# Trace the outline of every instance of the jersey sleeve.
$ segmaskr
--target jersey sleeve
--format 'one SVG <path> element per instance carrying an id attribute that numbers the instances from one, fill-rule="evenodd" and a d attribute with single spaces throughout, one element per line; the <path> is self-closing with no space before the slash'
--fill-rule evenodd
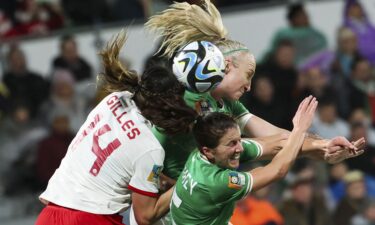
<path id="1" fill-rule="evenodd" d="M 241 153 L 240 160 L 242 162 L 244 162 L 256 159 L 260 157 L 262 155 L 263 151 L 262 147 L 258 142 L 248 139 L 243 139 L 241 140 L 244 151 Z"/>
<path id="2" fill-rule="evenodd" d="M 231 114 L 236 120 L 240 128 L 241 132 L 242 133 L 243 133 L 246 125 L 250 118 L 253 116 L 240 101 L 226 101 L 226 103 L 229 107 L 230 108 Z"/>
<path id="3" fill-rule="evenodd" d="M 239 200 L 249 194 L 252 188 L 253 181 L 252 177 L 250 173 L 234 171 L 235 170 L 224 170 L 217 174 L 215 179 L 216 183 L 215 184 L 214 191 L 210 192 L 214 202 L 228 202 L 235 201 Z"/>
<path id="4" fill-rule="evenodd" d="M 188 106 L 192 108 L 200 115 L 204 115 L 210 112 L 218 110 L 215 108 L 218 106 L 213 102 L 215 101 L 209 93 L 210 92 L 200 93 L 195 93 L 187 91 L 185 91 L 184 98 L 185 101 Z"/>
<path id="5" fill-rule="evenodd" d="M 129 183 L 128 188 L 134 192 L 144 195 L 152 197 L 158 197 L 159 176 L 163 168 L 164 151 L 160 149 L 161 150 L 155 150 L 151 152 L 144 154 L 135 161 L 133 166 L 134 170 L 134 173 Z"/>
<path id="6" fill-rule="evenodd" d="M 225 100 L 225 104 L 228 104 L 230 106 L 233 117 L 238 120 L 239 119 L 243 116 L 247 114 L 250 114 L 248 110 L 246 108 L 240 101 L 229 101 Z"/>

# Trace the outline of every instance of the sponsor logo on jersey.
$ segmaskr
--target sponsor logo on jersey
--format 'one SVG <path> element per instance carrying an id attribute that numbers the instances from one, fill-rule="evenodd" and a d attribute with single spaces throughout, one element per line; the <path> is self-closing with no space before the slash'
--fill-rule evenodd
<path id="1" fill-rule="evenodd" d="M 155 183 L 158 183 L 158 180 L 163 167 L 164 166 L 158 165 L 154 165 L 152 170 L 148 176 L 147 181 Z"/>
<path id="2" fill-rule="evenodd" d="M 200 115 L 204 115 L 210 112 L 213 112 L 213 109 L 210 103 L 211 102 L 209 102 L 205 100 L 201 100 L 195 103 L 195 108 L 196 112 Z"/>
<path id="3" fill-rule="evenodd" d="M 244 175 L 237 172 L 230 172 L 229 175 L 229 180 L 228 187 L 234 189 L 241 189 L 245 184 L 245 177 Z"/>

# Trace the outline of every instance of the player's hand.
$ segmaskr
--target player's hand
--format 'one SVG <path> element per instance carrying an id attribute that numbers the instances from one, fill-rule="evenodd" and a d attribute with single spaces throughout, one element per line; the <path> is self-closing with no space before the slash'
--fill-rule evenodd
<path id="1" fill-rule="evenodd" d="M 176 182 L 177 181 L 167 176 L 162 173 L 161 173 L 159 177 L 160 182 L 160 186 L 159 188 L 161 192 L 165 192 L 169 190 Z"/>
<path id="2" fill-rule="evenodd" d="M 324 160 L 329 163 L 332 164 L 338 163 L 346 159 L 358 156 L 364 153 L 365 141 L 363 137 L 351 143 L 346 138 L 342 137 L 335 137 L 327 142 L 326 149 L 327 149 L 324 156 Z"/>
<path id="3" fill-rule="evenodd" d="M 318 103 L 315 97 L 310 96 L 306 98 L 300 103 L 300 104 L 298 109 L 293 119 L 293 124 L 295 129 L 301 129 L 304 133 L 310 127 L 312 122 L 315 111 L 317 107 Z"/>

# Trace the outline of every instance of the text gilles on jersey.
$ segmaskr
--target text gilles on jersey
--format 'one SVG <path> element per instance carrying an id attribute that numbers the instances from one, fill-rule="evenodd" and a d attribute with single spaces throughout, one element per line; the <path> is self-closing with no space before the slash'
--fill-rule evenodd
<path id="1" fill-rule="evenodd" d="M 136 125 L 135 124 L 131 119 L 123 121 L 121 121 L 122 117 L 127 113 L 122 106 L 122 104 L 118 97 L 118 96 L 115 95 L 108 99 L 107 104 L 109 106 L 112 113 L 116 118 L 117 121 L 120 125 L 123 131 L 126 132 L 127 137 L 131 140 L 135 138 L 138 135 L 140 135 L 140 131 L 137 127 L 133 127 Z"/>

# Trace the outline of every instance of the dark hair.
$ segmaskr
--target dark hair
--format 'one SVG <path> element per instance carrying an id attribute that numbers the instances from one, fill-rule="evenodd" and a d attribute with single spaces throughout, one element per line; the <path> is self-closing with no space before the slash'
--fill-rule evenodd
<path id="1" fill-rule="evenodd" d="M 238 126 L 234 118 L 230 116 L 223 113 L 215 112 L 211 112 L 211 113 L 198 117 L 195 125 L 193 128 L 193 134 L 197 143 L 199 149 L 204 148 L 202 147 L 215 148 L 218 146 L 220 139 L 224 136 L 228 129 L 237 127 Z"/>
<path id="2" fill-rule="evenodd" d="M 293 19 L 297 14 L 303 10 L 304 10 L 304 8 L 303 4 L 299 3 L 294 3 L 296 4 L 293 4 L 289 6 L 288 5 L 287 18 L 289 21 L 293 20 Z"/>
<path id="3" fill-rule="evenodd" d="M 73 35 L 67 34 L 65 35 L 63 35 L 60 39 L 60 47 L 61 51 L 63 49 L 65 44 L 67 43 L 65 42 L 71 41 L 75 43 L 75 39 Z"/>
<path id="4" fill-rule="evenodd" d="M 190 132 L 191 126 L 198 115 L 195 111 L 186 104 L 183 96 L 185 89 L 170 70 L 162 66 L 152 66 L 147 69 L 141 77 L 140 85 L 133 98 L 141 112 L 143 116 L 149 120 L 158 127 L 163 129 L 165 133 L 171 135 L 179 133 L 186 133 Z"/>
<path id="5" fill-rule="evenodd" d="M 335 96 L 330 95 L 329 93 L 325 93 L 323 96 L 318 99 L 319 100 L 319 104 L 318 108 L 321 108 L 329 106 L 335 106 L 333 107 L 337 108 L 337 105 L 335 100 Z"/>
<path id="6" fill-rule="evenodd" d="M 276 47 L 278 49 L 282 47 L 289 47 L 294 48 L 294 46 L 293 42 L 289 39 L 282 39 L 278 41 Z"/>
<path id="7" fill-rule="evenodd" d="M 351 64 L 351 71 L 353 72 L 357 67 L 359 63 L 364 62 L 368 62 L 368 60 L 364 57 L 360 55 L 358 55 L 355 57 L 354 58 Z"/>
<path id="8" fill-rule="evenodd" d="M 19 53 L 23 55 L 24 57 L 24 53 L 17 44 L 11 44 L 8 51 L 6 56 L 8 61 L 9 62 L 14 53 Z"/>
<path id="9" fill-rule="evenodd" d="M 107 46 L 104 50 L 99 53 L 101 55 L 104 71 L 100 77 L 103 82 L 105 90 L 109 92 L 124 91 L 128 91 L 134 93 L 133 99 L 139 109 L 144 117 L 155 125 L 162 129 L 167 134 L 175 134 L 183 132 L 189 132 L 192 124 L 197 116 L 197 113 L 191 108 L 187 106 L 183 98 L 184 88 L 170 70 L 165 67 L 156 65 L 147 68 L 143 75 L 139 77 L 135 71 L 129 70 L 123 66 L 119 58 L 119 53 L 126 40 L 126 32 L 120 32 Z"/>

